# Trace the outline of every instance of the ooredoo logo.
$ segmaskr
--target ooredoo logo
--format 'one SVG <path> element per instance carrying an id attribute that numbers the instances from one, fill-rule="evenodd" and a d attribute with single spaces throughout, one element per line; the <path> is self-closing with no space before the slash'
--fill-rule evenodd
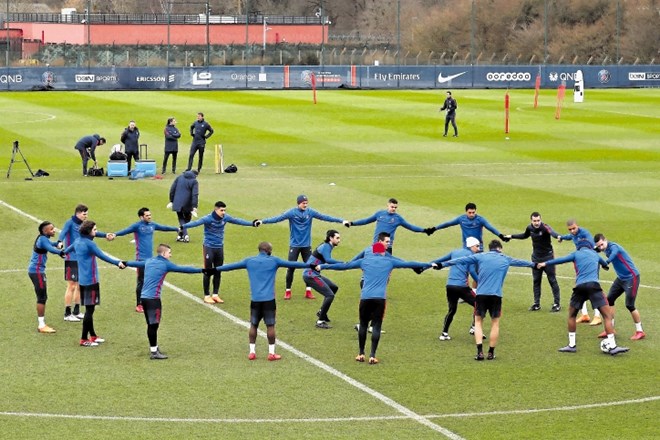
<path id="1" fill-rule="evenodd" d="M 527 72 L 488 72 L 486 76 L 487 81 L 531 81 L 531 74 Z"/>

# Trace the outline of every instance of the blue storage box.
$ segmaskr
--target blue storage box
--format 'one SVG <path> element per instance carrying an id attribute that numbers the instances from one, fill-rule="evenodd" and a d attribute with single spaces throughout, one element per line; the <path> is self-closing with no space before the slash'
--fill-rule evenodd
<path id="1" fill-rule="evenodd" d="M 128 177 L 128 170 L 127 161 L 118 161 L 110 160 L 107 164 L 107 177 Z"/>
<path id="2" fill-rule="evenodd" d="M 156 164 L 155 160 L 138 160 L 135 164 L 135 169 L 139 171 L 144 172 L 144 177 L 154 177 L 156 174 Z"/>

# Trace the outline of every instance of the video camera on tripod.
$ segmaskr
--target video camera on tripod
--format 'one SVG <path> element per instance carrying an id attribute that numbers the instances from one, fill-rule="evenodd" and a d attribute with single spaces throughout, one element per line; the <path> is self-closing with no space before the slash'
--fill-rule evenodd
<path id="1" fill-rule="evenodd" d="M 15 140 L 13 143 L 11 160 L 6 177 L 9 178 L 14 163 L 21 161 L 25 164 L 27 168 L 30 173 L 31 177 L 26 177 L 25 180 L 32 180 L 35 175 L 32 171 L 29 164 L 27 160 L 21 151 L 19 147 L 19 141 Z M 44 175 L 42 170 L 39 170 L 38 173 L 41 172 L 37 177 Z M 20 154 L 21 160 L 17 159 L 17 154 Z"/>

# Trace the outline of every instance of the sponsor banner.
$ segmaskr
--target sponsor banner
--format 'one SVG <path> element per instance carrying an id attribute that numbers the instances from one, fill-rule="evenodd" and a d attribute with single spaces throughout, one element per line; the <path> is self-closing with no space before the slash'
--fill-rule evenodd
<path id="1" fill-rule="evenodd" d="M 583 72 L 584 88 L 660 87 L 660 68 L 654 65 L 619 66 L 569 65 L 515 66 L 418 66 L 335 65 L 331 66 L 228 66 L 156 68 L 145 67 L 127 68 L 25 67 L 0 69 L 0 90 L 93 90 L 206 89 L 211 90 L 234 89 L 262 89 L 311 88 L 311 73 L 315 75 L 317 89 L 329 89 L 351 87 L 382 89 L 521 88 L 533 88 L 538 74 L 541 78 L 541 87 L 547 89 L 556 88 L 563 84 L 570 88 L 574 86 L 578 69 Z"/>

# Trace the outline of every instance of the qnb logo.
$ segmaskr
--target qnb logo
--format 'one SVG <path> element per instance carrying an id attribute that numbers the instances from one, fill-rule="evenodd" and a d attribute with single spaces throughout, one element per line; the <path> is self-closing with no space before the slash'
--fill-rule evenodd
<path id="1" fill-rule="evenodd" d="M 212 74 L 209 72 L 194 72 L 192 79 L 192 84 L 195 85 L 208 85 L 212 83 Z"/>
<path id="2" fill-rule="evenodd" d="M 486 76 L 487 81 L 531 81 L 531 74 L 527 72 L 489 72 Z"/>

